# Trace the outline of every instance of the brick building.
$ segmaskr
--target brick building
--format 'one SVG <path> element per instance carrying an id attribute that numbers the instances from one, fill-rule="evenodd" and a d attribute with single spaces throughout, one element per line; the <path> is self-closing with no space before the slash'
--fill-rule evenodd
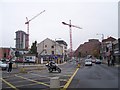
<path id="1" fill-rule="evenodd" d="M 112 57 L 111 56 L 110 52 L 112 51 L 112 45 L 115 40 L 116 42 L 116 39 L 112 37 L 108 37 L 107 39 L 103 39 L 102 41 L 103 47 L 103 49 L 100 49 L 104 51 L 100 51 L 100 52 L 104 59 L 107 59 L 108 57 Z"/>
<path id="2" fill-rule="evenodd" d="M 78 57 L 79 54 L 81 54 L 81 57 L 86 57 L 84 56 L 91 55 L 97 57 L 99 57 L 100 53 L 100 49 L 101 43 L 100 44 L 99 40 L 95 39 L 89 39 L 89 41 L 84 43 L 85 44 L 81 44 L 74 53 L 74 56 Z"/>
<path id="3" fill-rule="evenodd" d="M 9 59 L 11 55 L 10 56 L 11 52 L 11 49 L 14 50 L 16 49 L 14 48 L 7 48 L 1 47 L 0 50 L 0 59 L 7 58 L 5 59 Z"/>

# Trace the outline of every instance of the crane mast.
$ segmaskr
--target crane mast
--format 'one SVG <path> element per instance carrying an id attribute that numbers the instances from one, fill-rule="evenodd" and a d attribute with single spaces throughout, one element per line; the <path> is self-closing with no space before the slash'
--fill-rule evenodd
<path id="1" fill-rule="evenodd" d="M 35 16 L 29 20 L 28 19 L 26 16 L 26 20 L 25 24 L 27 24 L 27 36 L 28 34 L 27 39 L 27 43 L 26 47 L 27 45 L 26 49 L 30 48 L 29 47 L 29 25 L 30 21 L 31 21 L 37 17 L 44 12 L 46 11 L 44 9 L 43 11 L 39 13 Z"/>
<path id="2" fill-rule="evenodd" d="M 71 27 L 76 27 L 74 28 L 83 29 L 81 27 L 77 26 L 71 24 L 71 20 L 69 20 L 69 24 L 68 24 L 64 22 L 62 22 L 62 24 L 67 25 L 69 26 L 70 34 L 70 58 L 72 59 L 73 54 L 72 43 L 72 31 Z"/>

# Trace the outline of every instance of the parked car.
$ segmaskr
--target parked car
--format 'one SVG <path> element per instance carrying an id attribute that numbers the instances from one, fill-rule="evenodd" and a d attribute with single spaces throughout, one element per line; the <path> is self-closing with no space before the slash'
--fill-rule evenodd
<path id="1" fill-rule="evenodd" d="M 96 61 L 96 59 L 92 59 L 92 63 L 95 63 Z"/>
<path id="2" fill-rule="evenodd" d="M 25 61 L 23 62 L 30 63 L 35 63 L 35 58 L 37 57 L 33 56 L 25 56 L 24 59 L 25 57 Z"/>
<path id="3" fill-rule="evenodd" d="M 7 70 L 8 65 L 7 62 L 4 62 L 0 61 L 0 66 L 2 70 Z"/>
<path id="4" fill-rule="evenodd" d="M 92 66 L 92 60 L 90 59 L 86 59 L 85 62 L 85 66 Z"/>
<path id="5" fill-rule="evenodd" d="M 96 64 L 101 64 L 102 63 L 100 59 L 96 59 L 96 63 L 95 61 Z"/>

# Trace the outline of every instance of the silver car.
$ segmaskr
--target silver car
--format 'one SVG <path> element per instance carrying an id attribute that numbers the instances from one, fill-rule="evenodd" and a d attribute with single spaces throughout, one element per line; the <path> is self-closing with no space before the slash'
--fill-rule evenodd
<path id="1" fill-rule="evenodd" d="M 92 66 L 92 60 L 90 59 L 86 59 L 85 62 L 85 66 Z"/>
<path id="2" fill-rule="evenodd" d="M 8 64 L 5 62 L 0 61 L 0 66 L 2 70 L 7 70 Z"/>

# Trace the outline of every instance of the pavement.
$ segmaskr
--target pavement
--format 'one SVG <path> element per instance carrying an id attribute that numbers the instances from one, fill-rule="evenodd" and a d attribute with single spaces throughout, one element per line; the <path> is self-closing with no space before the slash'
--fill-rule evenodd
<path id="1" fill-rule="evenodd" d="M 108 64 L 107 60 L 103 60 L 102 63 L 104 64 Z M 120 67 L 120 64 L 115 63 L 114 67 Z"/>

